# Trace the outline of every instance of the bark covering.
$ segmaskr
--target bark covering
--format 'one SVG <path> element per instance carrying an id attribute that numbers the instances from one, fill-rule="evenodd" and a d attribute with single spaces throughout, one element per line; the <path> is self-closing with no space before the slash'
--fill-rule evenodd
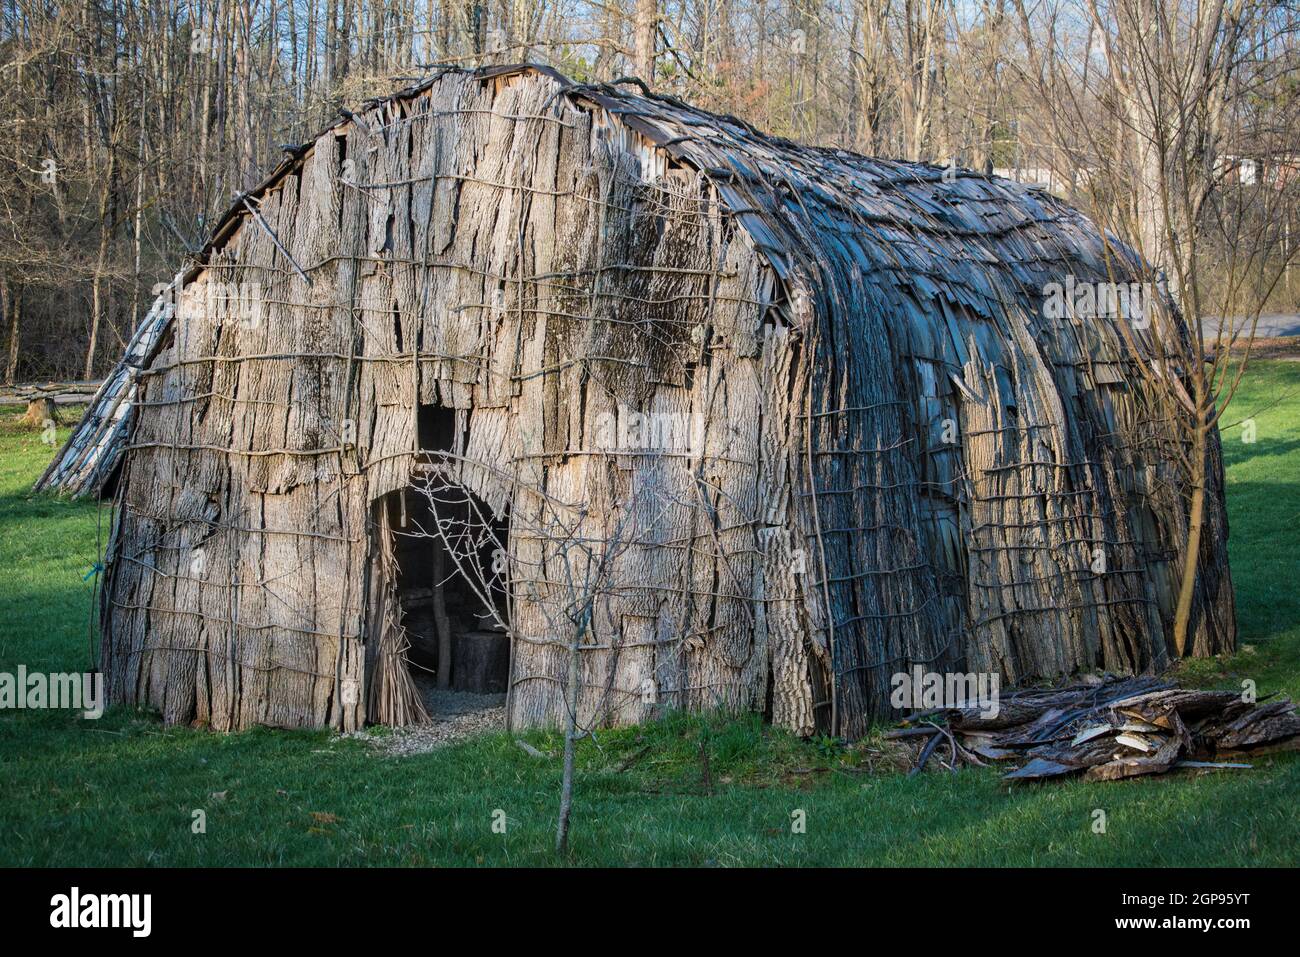
<path id="1" fill-rule="evenodd" d="M 1127 673 L 1165 662 L 1186 513 L 1175 436 L 1158 419 L 1113 317 L 1050 316 L 1041 306 L 1046 283 L 1113 277 L 1096 228 L 1060 201 L 1001 180 L 796 146 L 669 99 L 570 83 L 542 68 L 442 73 L 409 92 L 370 104 L 301 149 L 222 221 L 201 262 L 177 284 L 176 316 L 132 376 L 132 411 L 104 592 L 102 656 L 112 699 L 157 706 L 168 721 L 352 728 L 385 715 L 366 712 L 383 598 L 371 503 L 415 481 L 421 404 L 456 410 L 454 434 L 437 467 L 511 525 L 506 545 L 512 651 L 508 714 L 515 727 L 565 721 L 569 642 L 557 629 L 583 590 L 592 596 L 577 685 L 581 724 L 639 722 L 664 708 L 770 710 L 773 722 L 805 735 L 818 727 L 854 736 L 888 709 L 890 675 L 910 669 L 998 671 L 1008 682 L 1100 666 Z M 1231 649 L 1235 635 L 1217 452 L 1211 458 L 1194 654 Z M 643 413 L 699 431 L 650 441 L 616 425 Z"/>

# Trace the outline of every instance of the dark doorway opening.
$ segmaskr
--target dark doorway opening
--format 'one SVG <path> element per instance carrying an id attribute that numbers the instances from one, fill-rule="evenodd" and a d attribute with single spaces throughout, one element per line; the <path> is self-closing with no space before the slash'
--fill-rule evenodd
<path id="1" fill-rule="evenodd" d="M 487 510 L 460 486 L 461 502 L 453 501 L 446 485 L 432 494 L 418 484 L 393 494 L 388 502 L 397 568 L 397 594 L 409 645 L 408 656 L 415 677 L 432 681 L 437 688 L 488 694 L 505 693 L 509 661 L 508 616 L 504 575 L 492 569 L 502 566 L 496 551 L 506 543 L 509 524 L 503 519 L 482 527 L 474 509 Z"/>
<path id="2" fill-rule="evenodd" d="M 393 535 L 397 598 L 409 646 L 407 656 L 412 675 L 422 690 L 464 692 L 480 695 L 504 695 L 507 690 L 510 657 L 507 564 L 509 525 L 507 516 L 494 516 L 484 501 L 454 479 L 463 443 L 453 410 L 421 405 L 418 422 L 421 451 L 411 486 L 388 495 L 385 504 Z"/>

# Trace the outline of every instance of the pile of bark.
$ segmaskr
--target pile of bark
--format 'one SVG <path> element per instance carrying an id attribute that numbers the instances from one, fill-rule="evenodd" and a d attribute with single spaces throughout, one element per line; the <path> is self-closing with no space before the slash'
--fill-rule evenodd
<path id="1" fill-rule="evenodd" d="M 1024 690 L 1003 696 L 995 716 L 990 708 L 964 707 L 911 716 L 909 727 L 887 733 L 889 737 L 915 740 L 919 749 L 913 775 L 933 761 L 954 770 L 963 764 L 986 765 L 990 762 L 1009 762 L 1017 766 L 1003 777 L 1023 781 L 1082 774 L 1086 780 L 1115 780 L 1182 769 L 1244 769 L 1253 766 L 1244 759 L 1275 751 L 1300 750 L 1300 715 L 1287 697 L 1247 702 L 1238 692 L 1183 689 L 1155 678 L 1092 679 L 1093 681 L 1050 690 Z"/>

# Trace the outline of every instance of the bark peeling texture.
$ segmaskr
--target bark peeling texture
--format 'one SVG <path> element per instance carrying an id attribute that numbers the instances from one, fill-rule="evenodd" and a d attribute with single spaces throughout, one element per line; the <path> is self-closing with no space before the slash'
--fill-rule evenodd
<path id="1" fill-rule="evenodd" d="M 571 541 L 590 542 L 606 557 L 580 652 L 577 711 L 582 725 L 644 721 L 662 708 L 768 710 L 774 723 L 805 735 L 821 728 L 854 737 L 889 710 L 890 676 L 908 669 L 994 671 L 1010 682 L 1099 667 L 1129 673 L 1166 664 L 1187 509 L 1172 436 L 1113 319 L 1044 317 L 1045 284 L 1109 280 L 1125 263 L 1082 215 L 1049 196 L 988 177 L 803 147 L 761 135 L 740 122 L 621 87 L 576 85 L 541 67 L 446 72 L 346 118 L 296 153 L 223 219 L 201 261 L 178 285 L 176 317 L 133 379 L 132 410 L 103 595 L 102 660 L 112 699 L 157 707 L 168 722 L 353 728 L 386 715 L 367 712 L 383 600 L 371 503 L 411 484 L 418 462 L 420 404 L 456 410 L 454 443 L 440 467 L 511 525 L 508 550 L 512 660 L 508 715 L 514 727 L 565 722 L 569 648 L 555 627 L 573 605 Z M 1231 650 L 1235 632 L 1219 459 L 1215 447 L 1191 653 Z M 676 413 L 703 426 L 690 448 L 607 448 L 600 425 L 631 413 Z"/>

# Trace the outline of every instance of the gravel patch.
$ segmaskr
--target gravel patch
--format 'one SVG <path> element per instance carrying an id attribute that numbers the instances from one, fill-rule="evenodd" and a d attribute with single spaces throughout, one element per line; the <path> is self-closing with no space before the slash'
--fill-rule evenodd
<path id="1" fill-rule="evenodd" d="M 377 736 L 367 729 L 343 735 L 363 741 L 384 755 L 403 756 L 424 753 L 477 736 L 505 730 L 505 694 L 490 695 L 438 690 L 426 682 L 418 681 L 430 716 L 430 723 L 399 728 Z"/>

